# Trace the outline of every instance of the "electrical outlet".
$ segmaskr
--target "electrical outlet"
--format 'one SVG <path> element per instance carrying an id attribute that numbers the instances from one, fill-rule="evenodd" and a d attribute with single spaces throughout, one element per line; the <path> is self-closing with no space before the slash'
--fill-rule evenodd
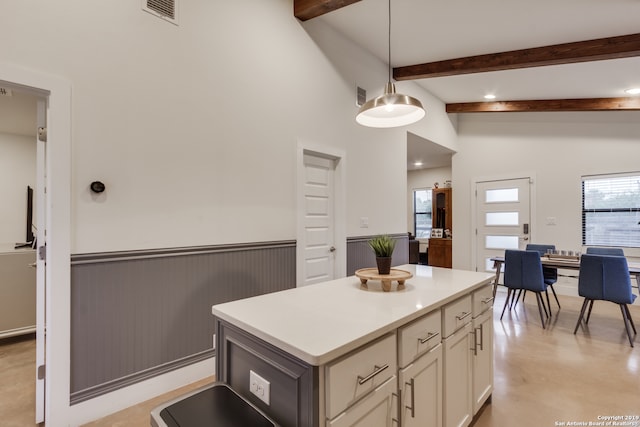
<path id="1" fill-rule="evenodd" d="M 270 383 L 252 370 L 250 370 L 250 391 L 266 404 L 270 406 Z"/>

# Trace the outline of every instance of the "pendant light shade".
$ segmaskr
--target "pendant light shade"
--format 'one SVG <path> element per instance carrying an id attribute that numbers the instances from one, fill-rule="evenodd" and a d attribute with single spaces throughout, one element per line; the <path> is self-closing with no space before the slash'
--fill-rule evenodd
<path id="1" fill-rule="evenodd" d="M 415 122 L 421 119 L 425 116 L 425 112 L 420 101 L 410 96 L 396 93 L 394 83 L 388 82 L 382 95 L 368 101 L 361 107 L 356 117 L 356 121 L 360 124 L 368 127 L 385 128 L 404 126 Z"/>
<path id="2" fill-rule="evenodd" d="M 368 101 L 361 107 L 356 117 L 356 121 L 360 124 L 368 127 L 385 128 L 397 127 L 407 125 L 416 122 L 425 116 L 425 111 L 420 101 L 410 96 L 396 93 L 395 86 L 391 81 L 391 0 L 388 3 L 389 12 L 388 17 L 388 56 L 389 78 L 382 95 Z"/>

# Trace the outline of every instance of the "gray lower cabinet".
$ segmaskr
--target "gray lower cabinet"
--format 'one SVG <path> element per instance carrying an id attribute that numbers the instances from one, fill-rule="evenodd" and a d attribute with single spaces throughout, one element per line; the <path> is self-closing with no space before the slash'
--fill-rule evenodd
<path id="1" fill-rule="evenodd" d="M 286 352 L 262 340 L 231 324 L 216 319 L 216 380 L 226 383 L 237 393 L 261 410 L 282 427 L 318 427 L 318 405 L 319 401 L 318 384 L 318 367 L 312 366 L 292 356 Z M 250 371 L 255 372 L 270 383 L 270 405 L 266 404 L 250 392 Z"/>

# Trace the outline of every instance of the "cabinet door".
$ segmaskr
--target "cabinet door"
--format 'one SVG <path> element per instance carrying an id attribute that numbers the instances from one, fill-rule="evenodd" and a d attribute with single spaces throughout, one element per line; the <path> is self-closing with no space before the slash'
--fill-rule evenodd
<path id="1" fill-rule="evenodd" d="M 446 427 L 461 427 L 468 426 L 472 420 L 472 412 L 473 408 L 472 401 L 472 325 L 470 321 L 466 326 L 444 340 L 444 423 Z"/>
<path id="2" fill-rule="evenodd" d="M 474 332 L 475 346 L 473 361 L 473 409 L 475 415 L 491 394 L 493 390 L 493 312 L 494 310 L 490 309 L 473 320 Z"/>
<path id="3" fill-rule="evenodd" d="M 327 427 L 389 427 L 397 425 L 393 420 L 397 418 L 397 404 L 397 377 L 393 376 L 383 384 L 368 395 L 332 420 L 327 421 Z"/>
<path id="4" fill-rule="evenodd" d="M 442 382 L 443 374 L 442 344 L 440 344 L 433 349 L 405 368 L 400 371 L 399 379 L 402 401 L 402 427 L 442 427 L 442 398 L 443 386 Z"/>

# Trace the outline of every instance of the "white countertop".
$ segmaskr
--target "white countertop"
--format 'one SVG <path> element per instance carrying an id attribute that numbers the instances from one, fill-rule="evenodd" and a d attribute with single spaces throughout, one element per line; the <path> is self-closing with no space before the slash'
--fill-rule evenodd
<path id="1" fill-rule="evenodd" d="M 397 283 L 392 283 L 392 292 L 382 292 L 380 281 L 369 281 L 366 289 L 362 289 L 359 278 L 353 276 L 308 286 L 263 295 L 213 306 L 212 313 L 219 318 L 237 326 L 246 331 L 314 366 L 320 366 L 354 349 L 475 289 L 490 283 L 495 274 L 438 268 L 420 265 L 403 265 L 396 268 L 411 272 L 414 276 L 406 281 L 404 289 L 396 291 Z"/>

